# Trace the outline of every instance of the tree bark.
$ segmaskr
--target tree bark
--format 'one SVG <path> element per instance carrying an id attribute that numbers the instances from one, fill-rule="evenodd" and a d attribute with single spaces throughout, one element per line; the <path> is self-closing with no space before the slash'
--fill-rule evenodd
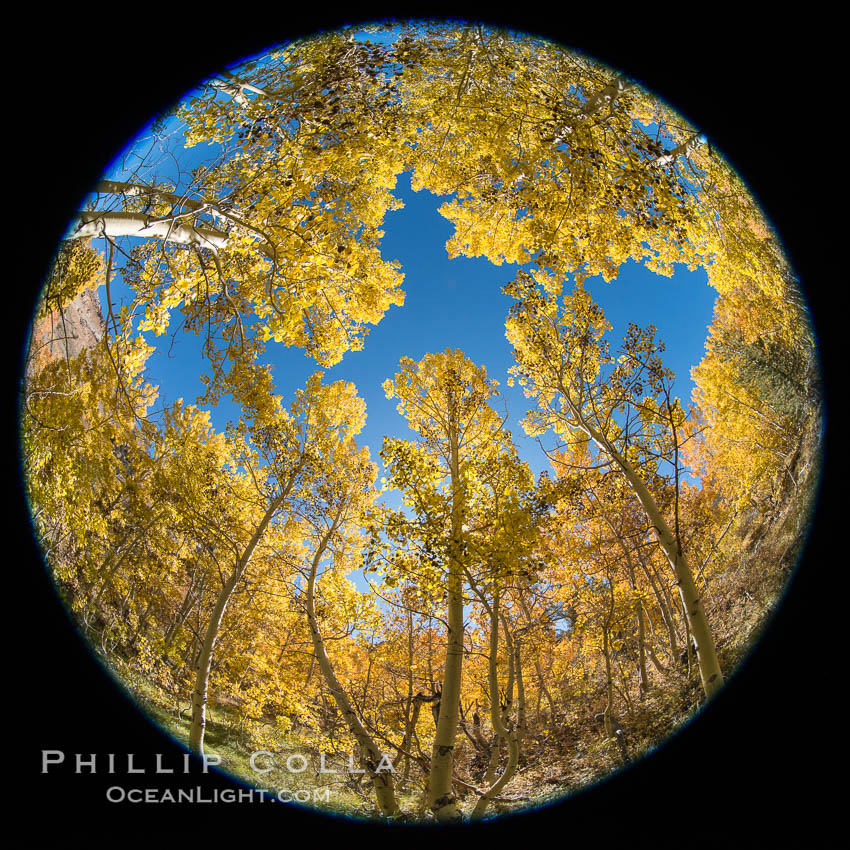
<path id="1" fill-rule="evenodd" d="M 357 742 L 362 763 L 371 777 L 375 791 L 378 808 L 384 817 L 395 817 L 399 811 L 394 791 L 394 784 L 391 771 L 378 769 L 381 765 L 383 755 L 372 737 L 364 727 L 335 672 L 326 650 L 315 612 L 315 588 L 318 566 L 336 527 L 335 523 L 323 537 L 312 560 L 306 589 L 305 600 L 309 627 L 313 644 L 315 657 L 327 685 L 351 733 Z"/>
<path id="2" fill-rule="evenodd" d="M 418 710 L 414 716 L 413 707 L 414 678 L 413 673 L 414 653 L 413 618 L 412 611 L 408 609 L 407 614 L 408 670 L 407 681 L 407 697 L 405 709 L 405 730 L 402 747 L 405 751 L 409 751 Z M 404 783 L 409 779 L 411 761 L 409 755 L 405 755 L 405 764 L 403 778 Z"/>
<path id="3" fill-rule="evenodd" d="M 630 463 L 609 446 L 612 457 L 620 468 L 637 496 L 649 519 L 659 543 L 674 572 L 690 630 L 696 642 L 701 679 L 706 696 L 711 697 L 722 687 L 724 680 L 716 653 L 715 646 L 702 601 L 695 584 L 691 568 L 674 535 L 658 509 L 657 504 Z"/>
<path id="4" fill-rule="evenodd" d="M 282 493 L 271 502 L 242 554 L 237 561 L 233 571 L 219 593 L 212 611 L 201 646 L 197 663 L 195 681 L 192 697 L 192 718 L 189 739 L 189 748 L 200 756 L 204 755 L 203 742 L 205 730 L 209 679 L 214 650 L 223 617 L 231 597 L 251 558 L 273 517 L 291 489 L 291 484 Z"/>
<path id="5" fill-rule="evenodd" d="M 706 142 L 706 138 L 704 134 L 700 133 L 696 133 L 689 138 L 684 142 L 664 154 L 659 155 L 651 164 L 658 166 L 668 165 L 673 162 L 680 156 L 688 156 L 694 150 Z"/>
<path id="6" fill-rule="evenodd" d="M 516 772 L 519 760 L 520 742 L 524 726 L 525 698 L 518 646 L 511 641 L 509 632 L 505 623 L 505 636 L 508 652 L 509 670 L 517 685 L 517 722 L 513 729 L 509 730 L 501 716 L 499 701 L 497 670 L 498 638 L 500 613 L 499 608 L 499 595 L 497 590 L 491 609 L 490 654 L 488 674 L 491 720 L 496 737 L 494 744 L 494 753 L 499 754 L 501 740 L 507 741 L 508 751 L 508 761 L 500 777 L 492 782 L 490 769 L 487 774 L 492 783 L 484 795 L 480 797 L 470 816 L 471 822 L 481 819 L 493 798 L 497 797 Z M 491 760 L 492 769 L 498 762 Z"/>
<path id="7" fill-rule="evenodd" d="M 162 218 L 141 213 L 116 211 L 112 212 L 84 211 L 78 214 L 76 219 L 72 222 L 66 239 L 130 236 L 142 238 L 154 237 L 171 243 L 189 245 L 218 250 L 227 247 L 228 235 L 212 228 L 196 226 L 190 223 L 184 222 L 173 216 Z"/>
<path id="8" fill-rule="evenodd" d="M 462 555 L 460 549 L 462 541 L 462 518 L 460 490 L 458 434 L 457 426 L 450 427 L 450 467 L 452 492 L 451 545 L 449 559 L 447 639 L 441 701 L 433 747 L 429 785 L 429 807 L 438 821 L 445 822 L 458 821 L 460 817 L 453 785 L 453 755 L 458 723 L 460 692 L 462 676 L 464 627 L 463 612 Z"/>
<path id="9" fill-rule="evenodd" d="M 700 674 L 705 695 L 710 698 L 722 687 L 724 680 L 717 657 L 713 637 L 710 630 L 702 601 L 695 584 L 691 568 L 673 533 L 662 515 L 655 501 L 631 463 L 613 447 L 607 438 L 591 426 L 580 413 L 568 392 L 561 386 L 562 394 L 575 420 L 595 444 L 607 454 L 626 479 L 637 497 L 649 520 L 659 544 L 673 570 L 690 630 L 697 645 Z"/>

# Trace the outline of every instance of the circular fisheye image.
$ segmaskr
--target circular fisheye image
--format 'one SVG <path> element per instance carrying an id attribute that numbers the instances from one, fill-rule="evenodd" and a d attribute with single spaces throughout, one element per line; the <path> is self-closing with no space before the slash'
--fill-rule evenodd
<path id="1" fill-rule="evenodd" d="M 33 528 L 56 588 L 89 648 L 147 716 L 196 757 L 280 801 L 365 821 L 439 824 L 490 820 L 553 803 L 602 781 L 658 749 L 718 695 L 755 646 L 804 549 L 820 475 L 824 411 L 817 345 L 802 290 L 781 241 L 740 175 L 710 138 L 638 80 L 538 36 L 473 23 L 417 21 L 354 26 L 283 44 L 219 72 L 154 119 L 109 166 L 66 229 L 32 320 L 20 407 L 21 461 Z"/>

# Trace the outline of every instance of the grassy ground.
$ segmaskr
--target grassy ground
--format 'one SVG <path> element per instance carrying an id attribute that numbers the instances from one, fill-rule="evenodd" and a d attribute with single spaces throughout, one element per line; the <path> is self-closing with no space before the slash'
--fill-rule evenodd
<path id="1" fill-rule="evenodd" d="M 363 819 L 377 817 L 374 807 L 374 795 L 367 781 L 349 770 L 360 768 L 356 761 L 352 764 L 349 754 L 328 752 L 323 756 L 307 732 L 274 733 L 274 745 L 257 743 L 231 707 L 209 705 L 203 747 L 212 765 L 216 756 L 221 760 L 218 769 L 253 788 L 259 788 L 280 800 L 314 808 L 326 813 Z M 148 716 L 168 735 L 188 748 L 190 717 L 188 706 L 176 707 L 174 698 L 118 660 L 109 663 L 120 683 L 127 687 L 140 710 Z M 416 787 L 397 787 L 397 797 L 404 811 L 417 810 L 420 796 Z"/>
<path id="2" fill-rule="evenodd" d="M 732 530 L 726 545 L 739 556 L 733 567 L 715 579 L 706 594 L 706 603 L 722 669 L 727 677 L 739 667 L 770 623 L 771 616 L 781 602 L 789 580 L 804 549 L 818 488 L 821 463 L 820 420 L 814 416 L 801 437 L 801 451 L 778 485 L 772 508 L 753 522 L 743 523 Z M 533 744 L 526 745 L 519 773 L 505 788 L 505 796 L 527 797 L 517 802 L 504 802 L 493 806 L 495 811 L 507 812 L 556 800 L 602 780 L 622 766 L 617 745 L 605 737 L 586 713 L 576 712 L 561 719 L 559 736 L 548 745 L 551 749 L 536 758 Z M 653 688 L 642 702 L 635 704 L 626 728 L 629 758 L 635 762 L 669 739 L 695 715 L 702 700 L 702 689 L 695 673 L 689 676 L 684 674 L 674 677 L 661 688 Z"/>
<path id="3" fill-rule="evenodd" d="M 727 676 L 741 664 L 764 629 L 781 598 L 803 548 L 817 488 L 820 461 L 817 422 L 805 436 L 802 450 L 768 513 L 731 530 L 726 545 L 736 556 L 730 568 L 712 580 L 705 597 L 722 667 Z M 374 816 L 374 795 L 367 781 L 349 773 L 349 753 L 327 754 L 322 763 L 318 745 L 308 730 L 266 730 L 262 733 L 239 717 L 236 707 L 213 703 L 209 709 L 205 737 L 205 750 L 221 758 L 221 770 L 252 787 L 267 789 L 270 794 L 329 813 L 360 818 Z M 503 791 L 504 799 L 493 804 L 490 814 L 504 813 L 548 803 L 600 781 L 623 764 L 617 745 L 603 734 L 587 705 L 558 718 L 546 740 L 530 737 L 524 742 L 519 771 Z M 693 717 L 703 697 L 696 672 L 679 671 L 631 707 L 625 726 L 629 759 L 634 762 L 660 745 Z M 119 681 L 128 687 L 140 707 L 170 736 L 187 746 L 189 731 L 189 709 L 120 659 L 108 659 Z M 421 788 L 401 786 L 396 793 L 403 810 L 413 813 L 420 810 Z M 462 802 L 467 815 L 477 799 L 472 793 Z M 268 750 L 272 754 L 259 756 L 252 766 L 251 754 Z M 322 768 L 340 771 L 335 774 L 322 773 Z"/>

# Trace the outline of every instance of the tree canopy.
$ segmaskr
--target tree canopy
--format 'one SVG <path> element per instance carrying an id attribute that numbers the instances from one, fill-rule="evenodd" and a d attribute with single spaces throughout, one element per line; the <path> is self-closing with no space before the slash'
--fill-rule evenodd
<path id="1" fill-rule="evenodd" d="M 23 460 L 34 525 L 58 587 L 92 643 L 149 711 L 177 713 L 174 734 L 201 756 L 222 740 L 234 741 L 235 759 L 260 751 L 312 763 L 326 809 L 388 820 L 476 820 L 555 798 L 641 757 L 716 694 L 745 655 L 800 551 L 817 477 L 822 406 L 815 341 L 797 281 L 776 235 L 743 182 L 701 131 L 626 76 L 537 37 L 475 25 L 420 23 L 336 31 L 279 47 L 210 78 L 150 128 L 150 138 L 209 152 L 202 162 L 170 170 L 136 153 L 99 181 L 67 230 L 34 318 L 22 404 Z M 460 348 L 403 357 L 382 387 L 411 431 L 409 440 L 387 435 L 381 447 L 358 444 L 367 411 L 354 383 L 326 380 L 324 372 L 369 344 L 369 330 L 405 301 L 403 268 L 382 255 L 385 217 L 399 206 L 397 179 L 409 172 L 412 189 L 447 197 L 439 211 L 453 227 L 446 253 L 508 265 L 502 292 L 513 300 L 504 324 L 518 382 L 529 406 L 521 428 L 544 445 L 552 470 L 535 477 L 509 426 L 499 382 Z M 585 283 L 598 275 L 613 285 L 629 261 L 669 277 L 677 265 L 703 269 L 718 297 L 691 401 L 677 397 L 657 329 L 631 324 L 619 345 Z M 178 335 L 200 339 L 204 392 L 191 404 L 160 399 L 150 356 Z M 318 368 L 290 400 L 280 392 L 269 356 L 280 347 L 302 350 Z M 94 292 L 104 312 L 87 337 L 71 319 Z M 223 399 L 238 413 L 220 429 L 211 417 Z M 284 788 L 284 770 L 265 779 Z"/>

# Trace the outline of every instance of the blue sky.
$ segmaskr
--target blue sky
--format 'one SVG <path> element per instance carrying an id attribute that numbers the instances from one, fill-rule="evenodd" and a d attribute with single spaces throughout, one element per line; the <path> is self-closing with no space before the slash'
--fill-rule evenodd
<path id="1" fill-rule="evenodd" d="M 378 325 L 371 328 L 363 352 L 348 352 L 341 363 L 326 371 L 326 381 L 341 379 L 353 381 L 366 402 L 368 419 L 361 437 L 376 461 L 384 436 L 411 437 L 405 422 L 397 413 L 394 401 L 387 400 L 380 385 L 395 373 L 402 355 L 418 360 L 426 353 L 458 347 L 499 382 L 514 439 L 536 474 L 550 466 L 537 441 L 527 438 L 518 423 L 530 405 L 520 388 L 507 386 L 508 370 L 512 364 L 511 349 L 505 337 L 504 322 L 512 301 L 500 289 L 516 275 L 517 265 L 494 266 L 485 259 L 448 258 L 445 246 L 453 227 L 437 210 L 449 198 L 411 192 L 409 175 L 402 174 L 395 193 L 404 201 L 403 209 L 386 214 L 381 255 L 402 264 L 406 305 L 390 308 Z M 613 326 L 608 339 L 614 352 L 629 323 L 654 324 L 666 346 L 665 364 L 676 373 L 675 393 L 687 404 L 691 396 L 690 368 L 701 360 L 716 293 L 707 284 L 704 270 L 692 272 L 679 265 L 671 278 L 661 277 L 630 261 L 621 268 L 618 278 L 610 283 L 591 277 L 585 284 Z M 179 122 L 173 117 L 165 123 L 166 144 L 143 132 L 107 169 L 108 176 L 120 180 L 169 181 L 181 187 L 194 167 L 217 156 L 217 147 L 201 144 L 184 150 Z M 159 385 L 161 402 L 170 403 L 180 397 L 190 404 L 204 391 L 198 377 L 205 369 L 198 336 L 170 332 L 162 337 L 146 336 L 159 350 L 148 362 L 148 380 Z M 299 350 L 269 343 L 267 351 L 279 392 L 288 400 L 318 366 Z M 214 426 L 220 430 L 240 412 L 225 399 L 211 411 Z M 112 293 L 120 299 L 122 289 L 117 280 Z M 372 41 L 391 37 L 370 35 Z"/>
<path id="2" fill-rule="evenodd" d="M 359 438 L 377 462 L 384 436 L 413 438 L 403 418 L 396 411 L 396 402 L 387 399 L 380 385 L 397 371 L 401 356 L 419 360 L 425 353 L 460 347 L 475 364 L 486 366 L 489 377 L 498 380 L 514 441 L 536 475 L 551 465 L 537 441 L 526 437 L 519 423 L 530 405 L 520 388 L 507 386 L 508 369 L 512 366 L 511 348 L 505 336 L 504 322 L 512 301 L 500 289 L 516 275 L 517 265 L 495 266 L 485 259 L 448 258 L 445 246 L 453 227 L 437 210 L 448 198 L 411 192 L 409 174 L 402 174 L 395 193 L 404 203 L 404 208 L 386 214 L 381 255 L 402 265 L 406 304 L 390 308 L 378 325 L 371 328 L 363 351 L 347 353 L 340 364 L 326 370 L 326 382 L 343 379 L 354 382 L 367 407 L 367 423 Z M 691 396 L 690 368 L 701 361 L 716 294 L 707 284 L 705 271 L 691 272 L 679 265 L 671 278 L 661 277 L 630 261 L 611 284 L 591 277 L 585 285 L 613 326 L 608 342 L 615 351 L 629 323 L 654 324 L 666 345 L 665 364 L 676 373 L 675 393 L 687 404 Z M 218 150 L 206 144 L 183 150 L 180 130 L 174 118 L 166 123 L 167 132 L 174 130 L 165 148 L 143 134 L 113 161 L 106 175 L 118 180 L 171 181 L 180 187 L 190 171 L 205 160 L 215 158 Z M 205 370 L 198 337 L 172 331 L 164 336 L 145 335 L 158 349 L 148 362 L 148 380 L 160 387 L 160 406 L 182 398 L 192 404 L 204 389 L 198 378 Z M 278 391 L 288 402 L 318 366 L 300 350 L 270 343 L 267 350 Z M 237 407 L 225 399 L 210 412 L 214 428 L 221 430 L 240 415 Z M 386 493 L 385 500 L 394 507 L 401 505 L 397 493 Z M 359 590 L 367 589 L 363 577 L 356 573 L 352 575 Z M 112 294 L 120 301 L 123 287 L 116 279 Z M 104 250 L 103 240 L 94 240 L 94 246 Z M 553 448 L 553 440 L 544 440 L 545 448 Z"/>
<path id="3" fill-rule="evenodd" d="M 363 351 L 347 353 L 340 363 L 326 371 L 326 380 L 353 380 L 367 405 L 368 420 L 361 437 L 376 459 L 384 436 L 411 437 L 404 420 L 397 414 L 394 401 L 387 400 L 380 385 L 397 371 L 400 358 L 407 355 L 417 361 L 426 353 L 460 347 L 474 363 L 486 366 L 489 376 L 499 381 L 516 443 L 537 474 L 549 464 L 536 441 L 526 438 L 518 422 L 530 405 L 519 387 L 507 387 L 507 373 L 512 363 L 510 346 L 505 337 L 504 322 L 512 300 L 501 293 L 501 287 L 515 276 L 517 265 L 494 266 L 485 259 L 448 258 L 445 246 L 453 226 L 437 212 L 446 198 L 410 190 L 408 174 L 401 175 L 396 194 L 404 200 L 405 208 L 387 214 L 382 245 L 383 257 L 401 262 L 404 273 L 405 306 L 391 308 L 378 325 L 371 328 Z M 715 292 L 707 285 L 705 271 L 690 272 L 682 265 L 671 278 L 661 277 L 630 261 L 611 284 L 594 277 L 585 284 L 614 327 L 609 336 L 613 351 L 631 321 L 641 325 L 654 324 L 666 345 L 665 362 L 676 374 L 675 392 L 687 403 L 691 394 L 690 367 L 702 360 L 707 325 L 711 321 Z M 172 346 L 171 337 L 149 338 L 159 349 L 149 362 L 149 379 L 160 386 L 161 397 L 168 402 L 180 397 L 191 403 L 204 389 L 197 378 L 204 365 L 199 351 L 198 338 L 178 333 Z M 318 366 L 298 349 L 269 345 L 268 352 L 279 393 L 289 399 Z M 238 414 L 234 406 L 224 401 L 212 411 L 214 425 L 219 429 Z"/>

